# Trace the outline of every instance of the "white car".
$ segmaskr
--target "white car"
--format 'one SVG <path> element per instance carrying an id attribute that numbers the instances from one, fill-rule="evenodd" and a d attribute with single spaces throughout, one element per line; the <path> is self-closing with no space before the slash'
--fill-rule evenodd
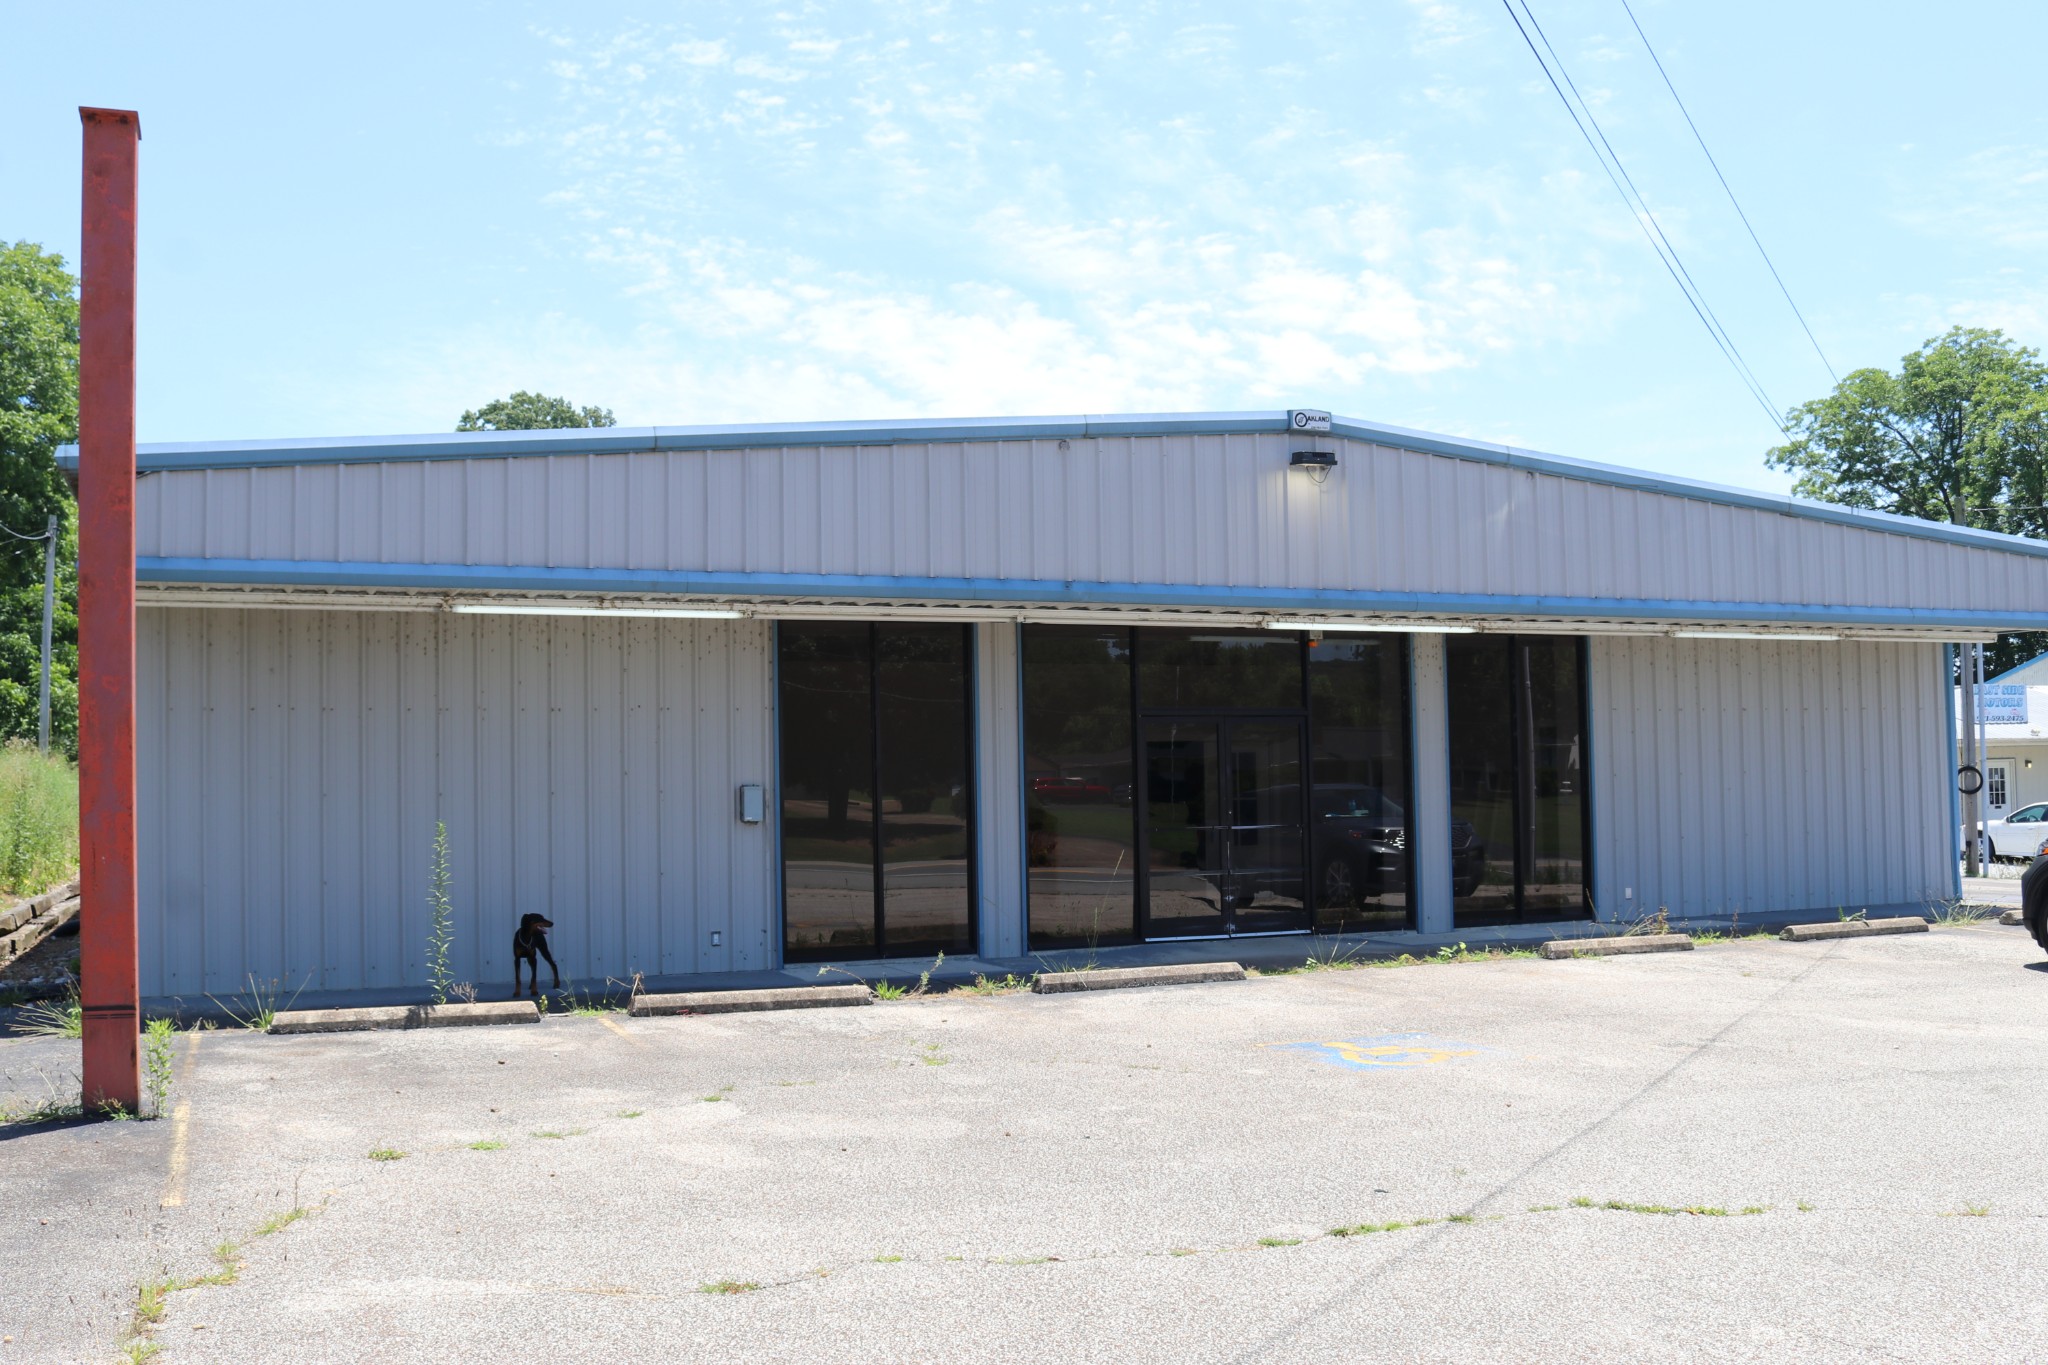
<path id="1" fill-rule="evenodd" d="M 2001 818 L 1985 821 L 1983 825 L 1984 842 L 1980 847 L 1980 857 L 1992 861 L 2004 858 L 2029 860 L 2044 851 L 2043 845 L 2048 842 L 2048 803 L 2036 803 L 2015 810 Z"/>

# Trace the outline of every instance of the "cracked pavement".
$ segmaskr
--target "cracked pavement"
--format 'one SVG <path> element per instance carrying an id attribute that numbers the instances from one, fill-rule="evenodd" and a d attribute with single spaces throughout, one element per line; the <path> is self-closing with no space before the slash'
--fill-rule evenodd
<path id="1" fill-rule="evenodd" d="M 863 1008 L 695 1018 L 557 1018 L 531 1026 L 275 1038 L 220 1030 L 180 1038 L 176 1121 L 0 1129 L 0 1246 L 12 1270 L 0 1314 L 0 1362 L 115 1359 L 142 1275 L 203 1275 L 219 1242 L 241 1243 L 239 1280 L 175 1293 L 152 1336 L 164 1361 L 489 1359 L 517 1352 L 697 1360 L 1385 1360 L 2003 1360 L 2029 1356 L 2048 1328 L 2031 1272 L 2048 1246 L 2038 1175 L 2048 1103 L 2048 974 L 2023 930 L 1989 925 L 1817 944 L 1746 941 L 1667 955 L 1553 962 L 1519 960 L 1317 972 L 1211 985 L 1051 997 L 942 995 Z M 0 1039 L 0 1094 L 37 1096 L 76 1069 L 76 1043 Z M 1726 1209 L 1728 1216 L 1609 1209 L 1607 1203 Z M 295 1205 L 315 1212 L 266 1237 L 254 1228 Z M 1331 1229 L 1392 1222 L 1421 1225 L 1335 1237 Z"/>

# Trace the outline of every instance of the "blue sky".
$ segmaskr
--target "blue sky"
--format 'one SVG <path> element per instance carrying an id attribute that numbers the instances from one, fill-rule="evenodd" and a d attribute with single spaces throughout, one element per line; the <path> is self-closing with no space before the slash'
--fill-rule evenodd
<path id="1" fill-rule="evenodd" d="M 463 409 L 522 386 L 612 407 L 623 424 L 1303 406 L 1750 486 L 1784 486 L 1761 462 L 1776 433 L 1703 332 L 1594 162 L 1498 3 L 1212 4 L 1168 4 L 222 5 L 17 6 L 0 60 L 0 237 L 38 240 L 76 259 L 79 103 L 139 107 L 144 122 L 140 429 L 145 441 L 447 430 Z M 1954 323 L 2000 326 L 2035 344 L 2048 340 L 2048 143 L 2035 59 L 2048 40 L 2048 9 L 2027 5 L 1636 3 L 1637 12 L 1837 369 L 1885 364 Z M 1780 408 L 1825 391 L 1830 381 L 1734 217 L 1616 0 L 1533 0 L 1535 10 L 1702 287 Z"/>

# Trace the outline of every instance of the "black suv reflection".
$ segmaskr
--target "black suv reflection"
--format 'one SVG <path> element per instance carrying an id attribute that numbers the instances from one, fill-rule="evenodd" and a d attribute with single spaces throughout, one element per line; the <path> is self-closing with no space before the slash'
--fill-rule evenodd
<path id="1" fill-rule="evenodd" d="M 1313 871 L 1317 903 L 1326 908 L 1352 907 L 1408 884 L 1405 810 L 1376 787 L 1364 784 L 1325 784 L 1314 788 Z M 1485 874 L 1485 849 L 1470 822 L 1454 818 L 1450 823 L 1454 896 L 1466 897 L 1478 887 Z"/>

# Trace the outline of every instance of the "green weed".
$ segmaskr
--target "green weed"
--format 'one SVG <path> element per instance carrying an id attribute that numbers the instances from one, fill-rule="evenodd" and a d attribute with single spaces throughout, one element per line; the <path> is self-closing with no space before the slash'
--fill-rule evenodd
<path id="1" fill-rule="evenodd" d="M 313 1210 L 297 1205 L 291 1208 L 272 1215 L 255 1227 L 253 1235 L 260 1237 L 272 1235 L 283 1230 L 299 1220 L 308 1216 Z"/>
<path id="2" fill-rule="evenodd" d="M 900 1254 L 877 1254 L 873 1259 L 876 1264 L 893 1264 L 902 1262 L 905 1258 Z"/>
<path id="3" fill-rule="evenodd" d="M 1021 992 L 1029 989 L 1030 981 L 1009 973 L 996 981 L 978 973 L 972 983 L 959 988 L 969 993 L 980 996 L 989 996 Z"/>
<path id="4" fill-rule="evenodd" d="M 481 1151 L 493 1151 L 502 1150 L 509 1145 L 503 1140 L 486 1138 L 470 1142 L 467 1146 L 470 1150 Z"/>
<path id="5" fill-rule="evenodd" d="M 1257 1244 L 1262 1247 L 1272 1248 L 1298 1246 L 1303 1240 L 1298 1238 L 1262 1237 L 1257 1240 Z"/>
<path id="6" fill-rule="evenodd" d="M 731 1295 L 751 1292 L 760 1289 L 759 1283 L 728 1280 L 720 1280 L 699 1285 L 699 1293 Z"/>
<path id="7" fill-rule="evenodd" d="M 274 1022 L 277 1014 L 289 1009 L 305 986 L 306 982 L 280 1005 L 283 984 L 276 978 L 261 983 L 251 973 L 247 978 L 246 1005 L 239 998 L 236 1005 L 230 1005 L 209 994 L 206 998 L 230 1017 L 240 1027 L 254 1031 L 267 1031 Z"/>
<path id="8" fill-rule="evenodd" d="M 78 781 L 75 766 L 58 755 L 43 755 L 28 741 L 10 741 L 0 747 L 0 896 L 15 897 L 38 894 L 74 871 L 79 863 L 78 818 Z"/>
<path id="9" fill-rule="evenodd" d="M 67 988 L 66 997 L 60 1001 L 38 1001 L 22 1007 L 17 1019 L 17 1025 L 22 1031 L 35 1036 L 75 1039 L 82 1038 L 82 1003 L 76 985 Z"/>
<path id="10" fill-rule="evenodd" d="M 369 1160 L 381 1162 L 387 1162 L 405 1159 L 409 1155 L 404 1151 L 387 1147 L 372 1148 L 367 1155 Z"/>
<path id="11" fill-rule="evenodd" d="M 172 1084 L 172 1050 L 174 1045 L 175 1029 L 172 1021 L 164 1016 L 149 1020 L 145 1027 L 144 1044 L 144 1066 L 146 1086 L 150 1095 L 152 1117 L 162 1117 Z"/>
<path id="12" fill-rule="evenodd" d="M 427 941 L 428 972 L 432 1004 L 445 1005 L 455 978 L 448 962 L 454 934 L 452 900 L 449 891 L 451 879 L 449 865 L 447 827 L 444 821 L 437 821 L 428 899 L 430 914 Z"/>

